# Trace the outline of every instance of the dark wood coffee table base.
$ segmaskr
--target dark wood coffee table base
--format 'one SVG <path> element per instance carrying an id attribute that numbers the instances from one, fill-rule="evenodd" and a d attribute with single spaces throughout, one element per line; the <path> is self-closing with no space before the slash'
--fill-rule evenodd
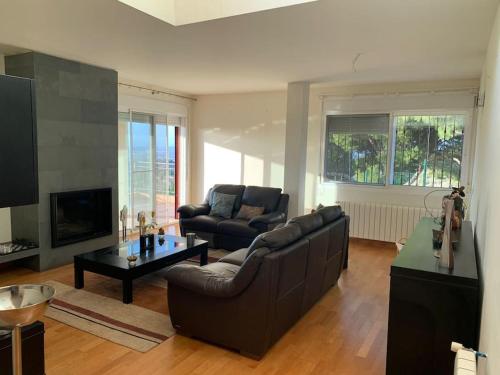
<path id="1" fill-rule="evenodd" d="M 84 286 L 84 271 L 88 271 L 117 279 L 122 281 L 123 297 L 123 303 L 128 304 L 133 302 L 133 280 L 140 277 L 199 255 L 200 257 L 200 266 L 206 265 L 208 260 L 208 243 L 204 243 L 196 246 L 168 256 L 158 258 L 153 261 L 133 267 L 128 268 L 118 267 L 108 262 L 99 262 L 99 253 L 105 254 L 107 250 L 112 252 L 111 248 L 101 250 L 91 253 L 92 255 L 96 254 L 95 259 L 93 259 L 86 254 L 74 257 L 74 284 L 76 289 L 82 289 Z"/>

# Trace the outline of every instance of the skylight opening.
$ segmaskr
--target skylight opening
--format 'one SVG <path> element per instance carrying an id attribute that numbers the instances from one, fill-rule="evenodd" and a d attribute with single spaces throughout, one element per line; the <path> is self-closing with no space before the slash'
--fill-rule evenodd
<path id="1" fill-rule="evenodd" d="M 196 23 L 245 14 L 263 11 L 317 1 L 318 0 L 254 0 L 250 1 L 246 0 L 176 0 L 117 0 L 138 10 L 175 26 Z"/>

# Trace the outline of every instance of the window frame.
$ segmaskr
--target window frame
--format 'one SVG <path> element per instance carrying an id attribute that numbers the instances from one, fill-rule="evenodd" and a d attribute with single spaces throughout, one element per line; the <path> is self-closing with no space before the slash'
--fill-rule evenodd
<path id="1" fill-rule="evenodd" d="M 473 148 L 475 137 L 475 128 L 473 127 L 474 109 L 444 109 L 395 110 L 390 111 L 384 110 L 360 111 L 326 110 L 322 110 L 321 129 L 320 164 L 320 185 L 331 186 L 349 186 L 355 189 L 364 190 L 371 190 L 375 189 L 427 194 L 426 193 L 435 190 L 449 191 L 449 188 L 400 185 L 396 185 L 392 184 L 395 152 L 396 135 L 395 116 L 423 116 L 427 115 L 431 116 L 446 115 L 464 115 L 464 140 L 462 152 L 462 163 L 460 185 L 468 187 L 470 184 L 471 168 L 473 165 Z M 327 116 L 372 115 L 378 114 L 389 114 L 388 147 L 386 165 L 386 170 L 385 183 L 382 185 L 355 183 L 344 181 L 333 181 L 325 179 L 324 172 L 325 164 L 326 130 Z"/>

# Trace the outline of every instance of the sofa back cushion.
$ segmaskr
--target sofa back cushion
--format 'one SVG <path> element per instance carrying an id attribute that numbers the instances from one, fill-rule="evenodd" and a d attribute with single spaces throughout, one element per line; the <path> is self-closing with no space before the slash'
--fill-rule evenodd
<path id="1" fill-rule="evenodd" d="M 244 185 L 219 184 L 215 184 L 209 191 L 205 200 L 205 202 L 211 206 L 213 202 L 213 192 L 217 192 L 230 195 L 235 195 L 236 197 L 234 205 L 234 209 L 233 213 L 239 211 L 241 205 L 241 201 L 245 187 Z"/>
<path id="2" fill-rule="evenodd" d="M 323 225 L 323 218 L 320 214 L 316 213 L 295 217 L 290 219 L 287 224 L 291 224 L 294 223 L 298 225 L 301 229 L 303 235 L 308 234 L 316 230 L 321 228 Z"/>
<path id="3" fill-rule="evenodd" d="M 325 225 L 334 221 L 338 219 L 339 217 L 344 216 L 344 212 L 343 212 L 341 207 L 339 206 L 328 206 L 320 209 L 316 211 L 316 213 L 322 216 L 324 225 Z"/>
<path id="4" fill-rule="evenodd" d="M 256 237 L 250 246 L 247 255 L 247 257 L 251 255 L 254 250 L 265 247 L 271 251 L 275 251 L 280 249 L 298 240 L 302 235 L 301 231 L 299 226 L 295 224 L 291 224 L 268 232 L 263 233 Z"/>
<path id="5" fill-rule="evenodd" d="M 244 190 L 242 198 L 242 204 L 257 207 L 264 207 L 264 214 L 275 211 L 277 209 L 281 195 L 281 188 L 262 187 L 252 186 L 247 186 Z"/>

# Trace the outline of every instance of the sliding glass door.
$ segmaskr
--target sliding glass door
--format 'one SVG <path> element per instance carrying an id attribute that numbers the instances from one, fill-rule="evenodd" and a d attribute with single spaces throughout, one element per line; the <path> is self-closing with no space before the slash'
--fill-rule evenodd
<path id="1" fill-rule="evenodd" d="M 120 113 L 119 136 L 119 185 L 120 208 L 127 204 L 129 220 L 128 226 L 131 228 L 136 226 L 135 219 L 139 211 L 145 211 L 149 221 L 152 211 L 156 213 L 156 220 L 159 225 L 165 225 L 170 223 L 175 219 L 177 201 L 177 176 L 176 169 L 178 162 L 177 152 L 178 136 L 181 119 L 176 117 L 152 115 L 132 112 L 134 113 Z"/>
<path id="2" fill-rule="evenodd" d="M 130 151 L 129 149 L 130 160 L 131 196 L 130 206 L 132 209 L 135 217 L 138 212 L 143 211 L 150 213 L 155 210 L 153 198 L 155 191 L 153 184 L 154 166 L 153 161 L 154 157 L 153 152 L 153 138 L 151 122 L 154 117 L 141 114 L 133 114 L 130 124 L 129 134 L 130 138 Z"/>
<path id="3" fill-rule="evenodd" d="M 156 212 L 159 222 L 167 222 L 175 216 L 176 208 L 176 176 L 175 172 L 176 168 L 176 126 L 167 124 L 167 117 L 156 119 L 154 128 L 156 144 L 155 151 L 156 155 L 155 180 L 156 187 L 155 192 Z"/>

